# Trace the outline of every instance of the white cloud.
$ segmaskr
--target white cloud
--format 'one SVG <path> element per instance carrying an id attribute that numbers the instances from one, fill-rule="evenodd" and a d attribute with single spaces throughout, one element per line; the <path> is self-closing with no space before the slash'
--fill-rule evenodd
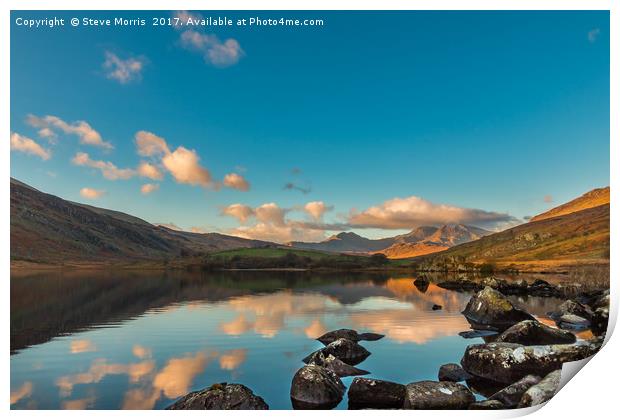
<path id="1" fill-rule="evenodd" d="M 250 217 L 254 215 L 254 210 L 249 206 L 241 204 L 233 204 L 226 207 L 222 210 L 222 214 L 230 216 L 238 219 L 241 223 L 245 223 Z"/>
<path id="2" fill-rule="evenodd" d="M 254 210 L 256 219 L 261 222 L 271 224 L 278 226 L 284 226 L 284 217 L 287 210 L 280 208 L 277 204 L 272 202 L 263 204 Z"/>
<path id="3" fill-rule="evenodd" d="M 163 157 L 162 162 L 164 166 L 172 175 L 178 183 L 203 186 L 206 187 L 212 186 L 212 179 L 210 173 L 206 168 L 202 167 L 199 163 L 200 158 L 194 150 L 190 150 L 180 146 L 173 152 Z"/>
<path id="4" fill-rule="evenodd" d="M 28 154 L 37 156 L 43 160 L 48 160 L 51 156 L 51 152 L 45 149 L 35 141 L 27 137 L 21 135 L 17 133 L 13 132 L 10 136 L 10 146 L 11 150 L 17 151 Z"/>
<path id="5" fill-rule="evenodd" d="M 95 130 L 85 121 L 77 121 L 72 123 L 68 123 L 55 116 L 49 115 L 42 117 L 38 117 L 31 114 L 27 116 L 27 123 L 32 126 L 39 129 L 39 134 L 52 139 L 55 134 L 54 129 L 60 130 L 67 134 L 71 134 L 76 135 L 79 139 L 80 143 L 108 149 L 113 148 L 112 144 L 103 140 L 100 134 Z"/>
<path id="6" fill-rule="evenodd" d="M 142 130 L 137 132 L 135 135 L 135 140 L 138 154 L 141 156 L 149 157 L 165 155 L 170 153 L 170 150 L 166 142 L 163 138 L 156 135 L 150 132 Z"/>
<path id="7" fill-rule="evenodd" d="M 138 167 L 137 171 L 140 176 L 145 178 L 149 178 L 155 180 L 159 180 L 163 179 L 163 174 L 161 170 L 156 166 L 150 163 L 146 162 L 141 162 Z"/>
<path id="8" fill-rule="evenodd" d="M 599 28 L 595 28 L 591 30 L 590 30 L 587 35 L 589 42 L 594 43 L 597 39 L 601 32 Z"/>
<path id="9" fill-rule="evenodd" d="M 250 186 L 247 180 L 242 176 L 238 174 L 234 173 L 230 173 L 225 176 L 223 182 L 225 186 L 230 188 L 235 189 L 242 191 L 249 191 Z"/>
<path id="10" fill-rule="evenodd" d="M 159 188 L 159 184 L 148 183 L 141 186 L 140 190 L 143 195 L 147 195 L 158 190 Z"/>
<path id="11" fill-rule="evenodd" d="M 77 152 L 71 162 L 79 166 L 86 166 L 100 170 L 102 174 L 106 179 L 113 180 L 123 179 L 124 180 L 129 179 L 136 175 L 137 171 L 134 169 L 129 168 L 121 169 L 116 166 L 112 162 L 108 162 L 99 160 L 92 160 L 87 153 L 81 152 Z"/>
<path id="12" fill-rule="evenodd" d="M 85 187 L 80 190 L 80 195 L 85 198 L 93 200 L 97 199 L 103 196 L 106 192 L 103 190 L 99 190 L 91 188 Z"/>
<path id="13" fill-rule="evenodd" d="M 121 59 L 115 54 L 109 51 L 105 51 L 105 59 L 103 66 L 107 78 L 115 80 L 122 84 L 126 84 L 132 81 L 140 80 L 142 71 L 147 61 L 142 57 L 129 57 L 125 59 Z"/>
<path id="14" fill-rule="evenodd" d="M 230 38 L 222 42 L 215 34 L 204 34 L 191 29 L 184 31 L 181 35 L 181 42 L 183 46 L 189 49 L 198 51 L 202 54 L 205 61 L 217 67 L 226 67 L 236 64 L 241 58 L 245 54 L 237 40 Z"/>
<path id="15" fill-rule="evenodd" d="M 508 222 L 516 222 L 515 218 L 505 213 L 492 212 L 478 209 L 465 208 L 444 204 L 436 204 L 422 198 L 414 196 L 403 198 L 394 198 L 379 205 L 371 207 L 361 212 L 353 211 L 349 214 L 348 224 L 354 228 L 409 229 L 424 225 L 435 225 L 451 223 L 458 223 L 471 224 L 482 227 L 491 227 Z"/>
<path id="16" fill-rule="evenodd" d="M 317 221 L 321 219 L 326 212 L 332 210 L 333 208 L 332 206 L 328 206 L 322 201 L 315 201 L 309 202 L 304 206 L 304 211 L 310 215 L 313 219 Z"/>
<path id="17" fill-rule="evenodd" d="M 257 239 L 280 243 L 284 243 L 292 241 L 320 241 L 325 239 L 325 234 L 321 231 L 304 229 L 296 227 L 289 223 L 280 225 L 269 223 L 260 222 L 252 226 L 241 226 L 229 231 L 230 234 L 241 237 L 251 239 Z"/>

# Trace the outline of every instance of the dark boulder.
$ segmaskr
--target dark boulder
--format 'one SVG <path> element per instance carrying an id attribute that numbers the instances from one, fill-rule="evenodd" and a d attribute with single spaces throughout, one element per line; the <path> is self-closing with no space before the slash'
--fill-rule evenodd
<path id="1" fill-rule="evenodd" d="M 345 390 L 345 386 L 337 375 L 332 371 L 320 366 L 312 365 L 307 365 L 298 370 L 293 378 L 291 386 L 290 395 L 294 409 L 330 409 L 335 407 L 342 399 Z"/>
<path id="2" fill-rule="evenodd" d="M 532 346 L 524 346 L 512 343 L 501 343 L 477 344 L 468 346 L 461 361 L 461 366 L 470 374 L 500 382 L 511 384 L 530 374 L 542 376 L 561 368 L 562 363 L 584 359 L 596 353 L 602 344 L 598 341 L 584 341 L 571 344 L 542 345 Z"/>
<path id="3" fill-rule="evenodd" d="M 363 347 L 355 342 L 344 338 L 341 338 L 334 341 L 323 348 L 312 353 L 302 360 L 305 363 L 312 363 L 312 361 L 321 356 L 333 355 L 335 358 L 339 359 L 345 363 L 353 366 L 360 363 L 368 357 L 371 353 Z"/>
<path id="4" fill-rule="evenodd" d="M 449 363 L 441 366 L 438 373 L 438 377 L 439 381 L 446 381 L 459 382 L 464 381 L 473 377 L 465 371 L 460 365 L 453 363 Z"/>
<path id="5" fill-rule="evenodd" d="M 406 393 L 403 408 L 408 409 L 467 409 L 476 399 L 469 389 L 462 384 L 448 381 L 434 382 L 436 381 L 421 381 L 408 384 L 406 387 Z"/>
<path id="6" fill-rule="evenodd" d="M 428 289 L 430 282 L 426 276 L 422 275 L 420 275 L 415 279 L 413 283 L 414 285 L 420 292 L 425 293 Z"/>
<path id="7" fill-rule="evenodd" d="M 430 308 L 434 311 L 441 310 L 442 308 L 442 306 L 437 304 L 433 304 L 432 308 Z"/>
<path id="8" fill-rule="evenodd" d="M 381 339 L 385 337 L 385 335 L 381 334 L 367 332 L 365 333 L 359 333 L 358 337 L 360 341 L 376 341 Z"/>
<path id="9" fill-rule="evenodd" d="M 524 345 L 566 344 L 573 343 L 576 341 L 575 335 L 568 331 L 550 327 L 537 321 L 521 321 L 505 331 L 497 337 L 496 342 L 505 342 L 516 343 Z"/>
<path id="10" fill-rule="evenodd" d="M 208 388 L 188 394 L 167 408 L 171 410 L 266 410 L 270 408 L 261 397 L 255 395 L 250 389 L 243 385 L 239 384 L 217 383 Z"/>
<path id="11" fill-rule="evenodd" d="M 377 408 L 375 409 L 388 408 L 402 408 L 404 403 L 406 388 L 404 385 L 392 382 L 368 378 L 355 378 L 352 383 L 348 392 L 349 408 L 354 409 Z"/>
<path id="12" fill-rule="evenodd" d="M 608 309 L 610 305 L 610 290 L 608 289 L 600 292 L 600 294 L 591 305 L 592 309 L 596 310 L 600 308 L 606 308 Z"/>
<path id="13" fill-rule="evenodd" d="M 334 372 L 340 377 L 364 375 L 371 373 L 347 364 L 330 354 L 326 356 L 323 352 L 314 353 L 312 359 L 307 363 L 323 367 Z"/>
<path id="14" fill-rule="evenodd" d="M 609 309 L 606 307 L 600 307 L 594 312 L 591 323 L 591 329 L 593 334 L 597 336 L 604 336 L 607 332 L 609 317 Z"/>
<path id="15" fill-rule="evenodd" d="M 479 394 L 487 398 L 494 394 L 505 387 L 506 387 L 506 384 L 483 378 L 475 376 L 470 377 L 472 378 L 466 380 L 466 384 L 474 393 Z"/>
<path id="16" fill-rule="evenodd" d="M 457 333 L 462 337 L 468 339 L 484 337 L 493 336 L 497 336 L 498 332 L 497 331 L 485 330 L 479 330 L 473 329 L 475 330 L 470 330 Z"/>
<path id="17" fill-rule="evenodd" d="M 491 400 L 495 400 L 499 401 L 507 408 L 515 408 L 519 403 L 523 395 L 528 389 L 541 381 L 541 377 L 534 375 L 527 375 L 527 376 L 495 393 L 488 398 Z"/>
<path id="18" fill-rule="evenodd" d="M 462 313 L 474 328 L 485 329 L 496 329 L 502 331 L 519 322 L 525 320 L 534 320 L 534 317 L 522 310 L 516 309 L 508 299 L 501 293 L 489 287 L 485 288 L 472 297 Z"/>
<path id="19" fill-rule="evenodd" d="M 470 404 L 469 409 L 472 410 L 491 410 L 504 409 L 505 407 L 500 401 L 487 399 L 483 401 L 477 402 Z"/>
<path id="20" fill-rule="evenodd" d="M 550 373 L 546 376 L 537 384 L 531 387 L 523 394 L 517 408 L 530 407 L 544 403 L 550 400 L 555 394 L 559 388 L 561 375 L 561 370 L 557 370 Z"/>
<path id="21" fill-rule="evenodd" d="M 556 287 L 545 281 L 541 279 L 536 279 L 532 284 L 528 286 L 528 294 L 533 296 L 546 297 L 561 297 L 562 295 L 561 291 Z"/>
<path id="22" fill-rule="evenodd" d="M 527 281 L 523 279 L 519 279 L 511 282 L 506 281 L 500 285 L 499 291 L 504 294 L 511 295 L 526 295 L 528 291 L 528 285 Z"/>

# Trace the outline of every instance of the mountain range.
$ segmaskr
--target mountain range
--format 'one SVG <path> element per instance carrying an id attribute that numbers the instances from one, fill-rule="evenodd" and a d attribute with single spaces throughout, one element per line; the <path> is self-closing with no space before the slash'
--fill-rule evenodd
<path id="1" fill-rule="evenodd" d="M 369 239 L 351 232 L 343 232 L 333 236 L 322 242 L 289 242 L 288 246 L 299 249 L 306 249 L 330 252 L 359 253 L 381 253 L 391 258 L 405 258 L 442 251 L 456 245 L 478 239 L 492 232 L 479 228 L 460 224 L 447 224 L 439 227 L 427 226 L 419 227 L 406 234 L 380 239 Z"/>

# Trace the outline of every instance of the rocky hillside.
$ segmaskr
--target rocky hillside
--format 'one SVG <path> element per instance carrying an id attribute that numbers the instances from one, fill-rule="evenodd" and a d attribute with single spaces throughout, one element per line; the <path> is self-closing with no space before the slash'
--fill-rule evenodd
<path id="1" fill-rule="evenodd" d="M 605 187 L 592 190 L 581 196 L 567 203 L 561 205 L 534 217 L 529 221 L 538 221 L 564 215 L 610 203 L 610 187 Z"/>
<path id="2" fill-rule="evenodd" d="M 458 224 L 450 224 L 439 227 L 427 226 L 419 227 L 406 234 L 376 240 L 365 238 L 352 232 L 343 232 L 324 241 L 316 243 L 300 242 L 292 242 L 287 245 L 295 248 L 316 250 L 332 252 L 361 253 L 382 253 L 391 258 L 404 258 L 436 252 L 444 250 L 452 246 L 481 238 L 491 232 L 475 227 Z"/>
<path id="3" fill-rule="evenodd" d="M 17 260 L 48 263 L 161 259 L 199 252 L 249 247 L 270 246 L 268 242 L 250 240 L 214 233 L 203 234 L 174 231 L 163 227 L 155 226 L 141 219 L 119 212 L 67 201 L 56 196 L 44 193 L 11 178 L 11 218 L 10 222 L 11 256 L 12 261 Z"/>

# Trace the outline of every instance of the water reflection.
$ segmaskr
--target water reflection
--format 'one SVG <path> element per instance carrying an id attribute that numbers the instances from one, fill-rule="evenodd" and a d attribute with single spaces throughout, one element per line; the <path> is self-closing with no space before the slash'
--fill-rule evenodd
<path id="1" fill-rule="evenodd" d="M 465 340 L 456 334 L 470 327 L 460 313 L 469 299 L 469 294 L 445 290 L 431 284 L 421 291 L 414 286 L 412 277 L 381 274 L 350 275 L 305 273 L 223 273 L 206 275 L 181 273 L 152 273 L 55 272 L 11 279 L 11 408 L 116 409 L 142 409 L 163 408 L 190 391 L 223 381 L 244 383 L 264 398 L 272 408 L 290 408 L 289 389 L 291 377 L 301 365 L 300 359 L 321 345 L 314 338 L 331 329 L 352 328 L 386 334 L 385 340 L 364 344 L 374 354 L 359 366 L 375 376 L 400 382 L 435 378 L 439 365 L 460 360 L 465 346 L 482 339 Z M 558 305 L 556 299 L 516 297 L 511 299 L 519 306 L 540 317 Z M 441 312 L 430 309 L 435 303 L 443 306 Z M 347 407 L 345 398 L 340 407 Z"/>

